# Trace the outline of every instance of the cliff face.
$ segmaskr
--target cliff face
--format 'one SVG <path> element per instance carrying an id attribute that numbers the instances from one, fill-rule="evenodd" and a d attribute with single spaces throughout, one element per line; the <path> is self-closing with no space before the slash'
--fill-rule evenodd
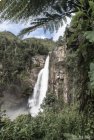
<path id="1" fill-rule="evenodd" d="M 33 57 L 32 58 L 33 66 L 30 72 L 30 79 L 32 87 L 34 87 L 35 83 L 36 83 L 39 71 L 43 68 L 45 62 L 46 56 L 44 55 L 37 55 Z"/>
<path id="2" fill-rule="evenodd" d="M 50 82 L 49 87 L 49 91 L 52 93 L 56 94 L 57 98 L 61 98 L 64 99 L 64 102 L 67 103 L 68 97 L 67 98 L 68 94 L 67 96 L 68 92 L 68 88 L 67 86 L 68 82 L 67 79 L 68 81 L 68 76 L 66 70 L 65 64 L 66 54 L 66 46 L 60 46 L 56 48 L 55 48 L 53 52 L 52 51 L 51 56 L 50 60 L 51 58 L 50 67 L 50 75 L 49 84 Z"/>
<path id="3" fill-rule="evenodd" d="M 52 51 L 49 53 L 50 57 L 49 75 L 49 83 L 48 92 L 55 94 L 57 97 L 58 98 L 62 98 L 62 101 L 63 99 L 65 103 L 67 103 L 69 99 L 69 94 L 68 96 L 69 88 L 69 76 L 68 71 L 66 65 L 66 59 L 67 55 L 66 57 L 67 52 L 66 49 L 66 44 L 65 46 L 61 46 L 57 47 Z M 34 65 L 36 66 L 31 69 L 30 79 L 32 87 L 34 87 L 35 83 L 37 79 L 38 74 L 41 68 L 42 69 L 43 67 L 45 62 L 46 56 L 40 55 L 36 55 L 38 56 L 33 57 L 33 67 Z"/>

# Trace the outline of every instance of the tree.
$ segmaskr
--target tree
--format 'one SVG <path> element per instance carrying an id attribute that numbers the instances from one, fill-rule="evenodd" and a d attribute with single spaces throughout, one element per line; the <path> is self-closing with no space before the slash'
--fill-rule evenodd
<path id="1" fill-rule="evenodd" d="M 66 21 L 66 17 L 70 17 L 71 15 L 71 13 L 78 11 L 78 9 L 82 7 L 81 5 L 81 1 L 83 0 L 78 1 L 80 0 L 26 0 L 28 1 L 24 0 L 23 1 L 21 0 L 3 0 L 5 1 L 1 1 L 1 5 L 0 8 L 1 14 L 0 18 L 4 20 L 9 19 L 13 21 L 13 22 L 16 21 L 16 22 L 21 21 L 25 21 L 25 22 L 29 21 L 31 22 L 31 26 L 21 31 L 20 35 L 31 32 L 33 30 L 42 26 L 46 29 L 49 29 L 51 31 L 58 30 L 59 27 L 63 25 L 63 20 Z M 86 1 L 84 0 L 85 2 L 86 4 Z"/>

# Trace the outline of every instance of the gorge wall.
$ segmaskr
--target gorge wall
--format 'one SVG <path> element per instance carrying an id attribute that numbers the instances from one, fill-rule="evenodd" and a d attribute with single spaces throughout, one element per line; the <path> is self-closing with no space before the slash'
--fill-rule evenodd
<path id="1" fill-rule="evenodd" d="M 57 46 L 59 47 L 55 48 L 53 52 L 51 52 L 50 60 L 51 58 L 50 67 L 50 73 L 49 86 L 49 90 L 50 92 L 55 94 L 57 97 L 57 98 L 61 98 L 65 100 L 63 101 L 67 103 L 68 97 L 68 86 L 67 88 L 68 81 L 67 81 L 68 79 L 65 65 L 66 53 L 66 46 Z"/>

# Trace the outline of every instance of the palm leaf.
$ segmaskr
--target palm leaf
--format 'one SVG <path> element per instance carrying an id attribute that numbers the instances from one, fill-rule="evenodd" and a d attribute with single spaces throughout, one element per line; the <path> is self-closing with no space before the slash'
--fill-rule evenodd
<path id="1" fill-rule="evenodd" d="M 3 4 L 4 3 L 2 7 L 0 7 L 0 11 L 2 12 L 0 16 L 0 18 L 6 20 L 4 19 L 9 19 L 13 21 L 14 22 L 20 21 L 24 21 L 26 22 L 31 19 L 34 21 L 32 22 L 31 20 L 31 27 L 24 29 L 19 33 L 19 35 L 23 35 L 29 32 L 29 33 L 37 28 L 41 27 L 42 26 L 45 28 L 43 29 L 47 29 L 52 32 L 55 30 L 57 31 L 59 27 L 63 25 L 63 20 L 66 21 L 66 16 L 69 17 L 71 17 L 71 13 L 73 13 L 76 7 L 75 8 L 74 4 L 78 4 L 79 6 L 79 1 L 77 0 L 7 0 L 3 0 Z M 40 16 L 41 14 L 41 18 L 37 18 Z"/>
<path id="2" fill-rule="evenodd" d="M 28 34 L 33 31 L 37 28 L 43 25 L 41 24 L 36 24 L 36 25 L 25 28 L 19 32 L 21 33 L 18 34 L 18 36 L 22 37 L 26 34 Z"/>

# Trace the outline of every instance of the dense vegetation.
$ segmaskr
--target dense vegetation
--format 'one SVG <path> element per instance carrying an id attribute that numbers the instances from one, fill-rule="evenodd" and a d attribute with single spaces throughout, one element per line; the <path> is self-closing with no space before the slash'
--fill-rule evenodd
<path id="1" fill-rule="evenodd" d="M 4 117 L 1 119 L 1 123 L 0 138 L 2 140 L 22 140 L 20 139 L 27 140 L 49 140 L 47 139 L 54 140 L 80 140 L 85 139 L 83 140 L 90 139 L 90 136 L 93 136 L 92 130 L 90 125 L 91 121 L 90 118 L 88 123 L 87 123 L 81 112 L 80 115 L 78 109 L 77 111 L 78 106 L 77 104 L 69 106 L 65 105 L 62 101 L 62 108 L 61 106 L 61 102 L 57 100 L 56 96 L 52 94 L 48 94 L 44 105 L 41 106 L 44 108 L 44 112 L 39 114 L 38 116 L 34 118 L 29 115 L 23 115 L 19 116 L 16 120 L 12 121 Z"/>
<path id="2" fill-rule="evenodd" d="M 53 94 L 48 94 L 48 97 L 46 98 L 45 105 L 43 105 L 44 111 L 44 112 L 39 114 L 38 116 L 34 118 L 28 115 L 29 116 L 23 115 L 24 116 L 19 116 L 17 119 L 12 122 L 8 119 L 2 119 L 2 125 L 0 133 L 0 139 L 3 140 L 21 140 L 19 139 L 28 140 L 49 140 L 47 139 L 54 140 L 59 140 L 57 139 L 64 140 L 76 140 L 74 139 L 81 140 L 84 136 L 85 133 L 87 138 L 89 137 L 89 130 L 85 129 L 88 127 L 83 128 L 85 124 L 83 125 L 82 115 L 78 113 L 76 106 L 69 106 L 71 107 L 65 106 L 63 104 L 63 110 L 58 109 L 61 108 L 61 104 L 59 102 Z M 49 98 L 50 96 L 50 100 Z"/>
<path id="3" fill-rule="evenodd" d="M 0 136 L 1 140 L 18 140 L 22 139 L 33 140 L 49 140 L 47 139 L 56 140 L 73 140 L 80 139 L 86 140 L 86 139 L 90 140 L 94 140 L 94 0 L 83 0 L 77 1 L 79 0 L 73 1 L 68 0 L 64 1 L 65 5 L 61 6 L 61 8 L 55 5 L 55 10 L 57 9 L 61 13 L 60 8 L 67 12 L 71 10 L 75 10 L 76 12 L 72 19 L 70 27 L 66 28 L 65 35 L 63 39 L 60 44 L 66 43 L 67 49 L 66 65 L 65 65 L 68 72 L 69 80 L 69 93 L 68 93 L 71 97 L 67 105 L 63 103 L 63 99 L 59 100 L 55 97 L 54 93 L 49 93 L 45 100 L 45 104 L 42 105 L 44 112 L 39 114 L 35 119 L 30 116 L 21 116 L 12 122 L 8 119 L 4 119 L 4 117 L 1 117 L 1 123 Z M 16 38 L 17 42 L 15 46 L 15 40 L 13 46 L 9 45 L 7 48 L 5 44 L 6 40 L 8 45 L 8 39 L 2 40 L 0 55 L 3 66 L 3 70 L 1 67 L 1 84 L 10 83 L 8 81 L 13 82 L 20 76 L 25 77 L 24 72 L 32 66 L 32 61 L 31 56 L 38 53 L 45 54 L 49 51 L 48 46 L 43 50 L 42 46 L 44 43 L 41 46 L 38 40 L 38 47 L 35 42 L 34 44 L 30 41 L 29 47 L 26 47 L 27 42 L 25 39 L 20 46 L 20 40 Z M 59 25 L 54 27 L 58 28 L 60 24 L 54 24 L 55 21 L 61 20 L 62 14 L 52 15 L 46 13 L 46 19 L 40 19 L 44 22 L 41 22 L 39 18 L 38 26 L 45 23 L 48 23 L 48 21 L 53 21 L 53 25 Z M 36 11 L 31 11 L 30 15 L 27 15 L 28 11 L 23 12 L 23 6 L 24 4 L 29 7 L 29 0 L 28 4 L 23 1 L 22 9 L 21 13 L 25 13 L 21 17 L 18 13 L 20 12 L 18 8 L 17 15 L 17 20 L 21 19 L 25 19 L 30 17 L 32 13 L 36 15 Z M 9 6 L 8 13 L 4 12 L 3 18 L 10 18 L 15 20 L 15 10 L 11 14 L 11 9 Z M 45 3 L 47 7 L 50 3 L 52 7 L 52 1 L 45 1 L 42 6 L 44 6 L 41 12 L 45 11 Z M 35 10 L 37 5 L 33 2 L 33 10 Z M 25 30 L 26 32 L 31 30 L 33 28 L 28 28 L 30 29 Z M 31 47 L 30 43 L 32 45 L 36 44 L 35 47 Z M 50 29 L 53 29 L 51 25 Z M 5 7 L 8 3 L 7 1 Z M 15 9 L 17 5 L 13 8 Z M 58 2 L 62 2 L 58 0 Z M 7 60 L 11 60 L 11 62 Z M 10 38 L 13 39 L 15 38 Z"/>

